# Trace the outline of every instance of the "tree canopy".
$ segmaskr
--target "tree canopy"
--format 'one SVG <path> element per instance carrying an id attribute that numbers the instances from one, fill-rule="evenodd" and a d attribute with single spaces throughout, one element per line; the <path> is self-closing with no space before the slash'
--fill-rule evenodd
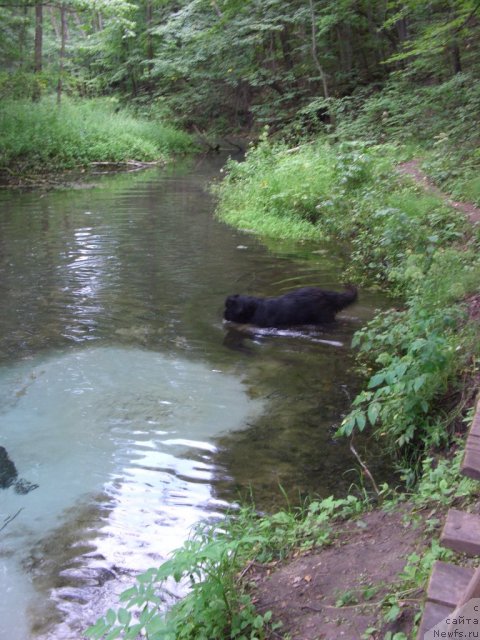
<path id="1" fill-rule="evenodd" d="M 60 0 L 49 2 L 26 0 L 4 0 L 0 8 L 2 27 L 0 97 L 37 94 L 48 89 L 89 96 L 117 94 L 140 105 L 168 114 L 187 127 L 249 128 L 253 124 L 269 123 L 273 127 L 303 113 L 305 118 L 325 118 L 331 100 L 349 96 L 366 87 L 373 93 L 394 73 L 424 83 L 439 83 L 479 67 L 479 0 L 237 0 Z"/>

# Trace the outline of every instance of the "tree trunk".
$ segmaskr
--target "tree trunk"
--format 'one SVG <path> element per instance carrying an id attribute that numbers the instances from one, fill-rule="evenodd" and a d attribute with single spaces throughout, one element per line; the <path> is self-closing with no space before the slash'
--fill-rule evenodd
<path id="1" fill-rule="evenodd" d="M 151 31 L 153 26 L 153 13 L 152 0 L 146 0 L 145 10 L 146 32 L 146 53 L 148 77 L 147 84 L 147 90 L 152 92 L 153 88 L 152 73 L 154 65 L 154 51 L 152 33 Z"/>
<path id="2" fill-rule="evenodd" d="M 35 3 L 35 30 L 34 53 L 34 73 L 39 75 L 42 71 L 42 61 L 43 39 L 43 3 L 40 1 Z M 40 79 L 37 77 L 34 85 L 32 97 L 32 101 L 39 101 L 41 96 L 41 88 Z"/>
<path id="3" fill-rule="evenodd" d="M 279 33 L 280 44 L 281 46 L 284 65 L 287 70 L 290 71 L 294 68 L 291 48 L 289 40 L 289 31 L 287 26 L 284 26 Z"/>
<path id="4" fill-rule="evenodd" d="M 312 57 L 317 68 L 322 82 L 324 98 L 329 99 L 329 94 L 326 75 L 320 62 L 318 56 L 317 52 L 316 37 L 316 20 L 313 3 L 313 0 L 309 0 L 310 9 L 311 29 L 311 51 Z"/>
<path id="5" fill-rule="evenodd" d="M 21 23 L 21 27 L 19 37 L 20 61 L 19 59 L 21 69 L 24 69 L 26 65 L 26 55 L 29 57 L 26 53 L 27 29 L 28 11 L 28 7 L 25 5 L 23 8 L 23 17 Z"/>
<path id="6" fill-rule="evenodd" d="M 57 104 L 60 105 L 61 103 L 63 87 L 63 78 L 64 70 L 65 54 L 67 33 L 66 12 L 66 6 L 63 1 L 60 6 L 60 32 L 61 42 L 60 51 L 59 70 L 59 74 L 57 86 Z"/>
<path id="7" fill-rule="evenodd" d="M 459 46 L 456 40 L 452 45 L 451 50 L 453 70 L 454 74 L 462 73 L 462 66 Z"/>

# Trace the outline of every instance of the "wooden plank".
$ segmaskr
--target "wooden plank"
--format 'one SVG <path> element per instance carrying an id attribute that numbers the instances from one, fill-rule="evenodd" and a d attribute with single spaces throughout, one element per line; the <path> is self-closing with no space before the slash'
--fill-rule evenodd
<path id="1" fill-rule="evenodd" d="M 477 403 L 476 409 L 472 423 L 471 427 L 470 428 L 469 435 L 475 435 L 480 436 L 480 399 Z"/>
<path id="2" fill-rule="evenodd" d="M 475 479 L 480 480 L 480 399 L 479 399 L 466 442 L 466 450 L 461 469 L 462 474 Z"/>
<path id="3" fill-rule="evenodd" d="M 433 566 L 428 586 L 427 597 L 428 601 L 448 606 L 453 610 L 461 600 L 474 574 L 474 569 L 462 567 L 456 565 L 440 561 L 436 561 Z"/>
<path id="4" fill-rule="evenodd" d="M 469 435 L 466 442 L 466 448 L 471 450 L 476 451 L 480 450 L 480 436 L 474 435 Z"/>
<path id="5" fill-rule="evenodd" d="M 440 539 L 441 544 L 460 553 L 465 553 L 469 555 L 476 555 L 480 554 L 480 516 L 450 508 L 446 520 Z"/>
<path id="6" fill-rule="evenodd" d="M 466 476 L 480 481 L 480 452 L 470 449 L 467 446 L 461 467 L 461 473 Z"/>
<path id="7" fill-rule="evenodd" d="M 417 637 L 417 640 L 424 640 L 425 633 L 431 629 L 451 613 L 453 609 L 452 607 L 432 602 L 427 602 L 425 606 Z"/>

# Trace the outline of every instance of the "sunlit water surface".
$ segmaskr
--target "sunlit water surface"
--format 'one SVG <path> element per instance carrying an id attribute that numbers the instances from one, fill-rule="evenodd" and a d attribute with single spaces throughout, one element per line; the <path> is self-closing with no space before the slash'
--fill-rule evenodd
<path id="1" fill-rule="evenodd" d="M 226 507 L 251 490 L 260 509 L 279 505 L 284 491 L 294 500 L 308 493 L 341 495 L 359 478 L 356 462 L 346 444 L 334 440 L 333 434 L 360 384 L 349 347 L 353 332 L 387 303 L 372 292 L 362 292 L 359 303 L 345 311 L 333 326 L 299 331 L 240 330 L 222 325 L 223 300 L 230 292 L 276 295 L 294 286 L 318 284 L 337 289 L 344 257 L 340 248 L 276 243 L 266 247 L 250 234 L 235 231 L 213 219 L 213 201 L 205 186 L 218 175 L 223 159 L 200 159 L 194 165 L 127 176 L 96 178 L 99 188 L 40 194 L 0 194 L 0 443 L 16 467 L 19 479 L 39 486 L 24 495 L 11 486 L 0 490 L 0 640 L 79 640 L 85 627 L 117 602 L 117 595 L 132 583 L 136 573 L 159 563 L 186 538 L 192 526 L 202 518 L 221 516 Z M 375 473 L 384 474 L 383 462 L 367 439 L 356 444 Z"/>

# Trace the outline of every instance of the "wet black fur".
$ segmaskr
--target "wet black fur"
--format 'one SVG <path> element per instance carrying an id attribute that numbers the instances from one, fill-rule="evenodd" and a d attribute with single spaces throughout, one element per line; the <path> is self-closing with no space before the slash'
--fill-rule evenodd
<path id="1" fill-rule="evenodd" d="M 252 324 L 259 327 L 280 327 L 329 323 L 334 321 L 336 313 L 354 302 L 358 296 L 357 289 L 349 286 L 345 292 L 328 291 L 315 287 L 306 287 L 297 289 L 278 297 L 262 298 L 237 294 L 227 297 L 225 304 L 224 319 L 228 321 L 244 324 Z"/>

